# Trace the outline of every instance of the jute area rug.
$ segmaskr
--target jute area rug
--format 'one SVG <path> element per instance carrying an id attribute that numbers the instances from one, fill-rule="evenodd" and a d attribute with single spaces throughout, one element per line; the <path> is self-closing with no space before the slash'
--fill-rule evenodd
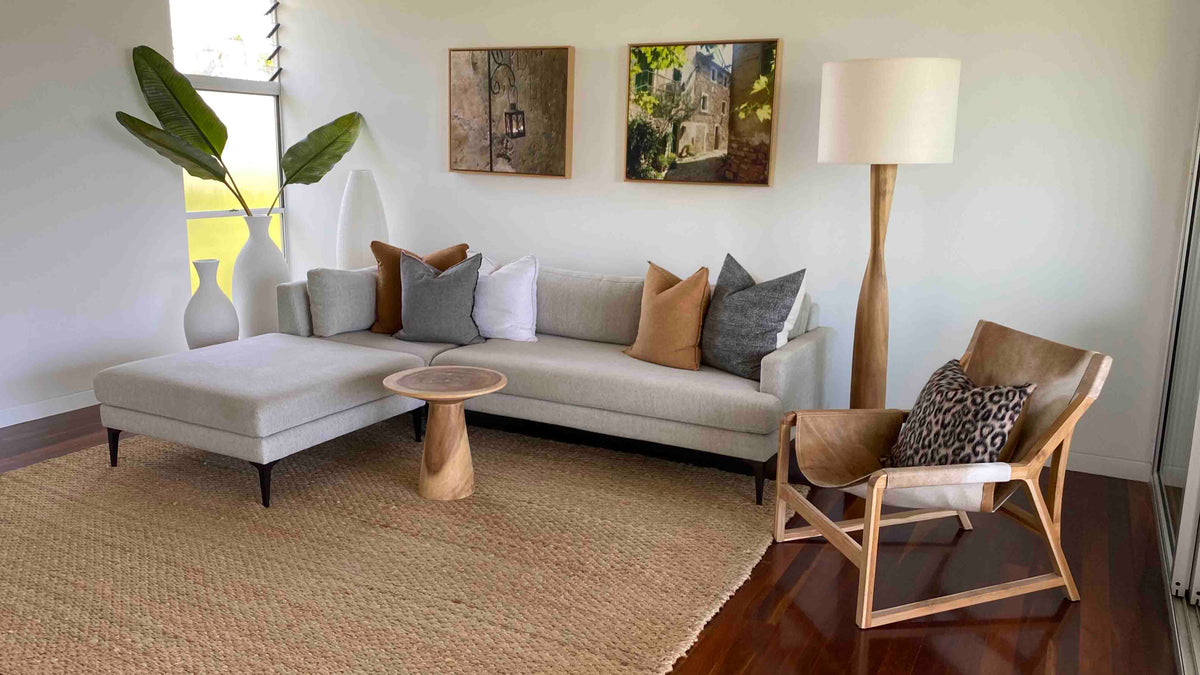
<path id="1" fill-rule="evenodd" d="M 470 429 L 477 488 L 471 499 L 448 503 L 425 501 L 415 493 L 421 452 L 405 416 L 289 457 L 275 466 L 272 508 L 260 507 L 256 474 L 248 463 L 141 436 L 122 441 L 120 466 L 108 468 L 106 447 L 97 447 L 0 475 L 0 672 L 91 672 L 642 673 L 667 671 L 692 643 L 705 623 L 743 582 L 770 542 L 772 504 L 754 505 L 751 478 L 644 456 L 578 446 L 480 428 Z"/>

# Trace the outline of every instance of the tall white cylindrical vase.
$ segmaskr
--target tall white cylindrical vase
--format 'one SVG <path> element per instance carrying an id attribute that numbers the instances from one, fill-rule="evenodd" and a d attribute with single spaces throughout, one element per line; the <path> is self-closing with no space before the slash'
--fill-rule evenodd
<path id="1" fill-rule="evenodd" d="M 219 261 L 215 259 L 200 259 L 193 261 L 199 280 L 198 288 L 191 298 L 185 310 L 184 319 L 184 332 L 189 349 L 195 349 L 238 339 L 239 327 L 238 317 L 233 304 L 218 286 L 216 277 Z"/>
<path id="2" fill-rule="evenodd" d="M 278 331 L 277 286 L 290 280 L 289 270 L 281 251 L 270 238 L 268 232 L 269 216 L 244 216 L 249 232 L 249 238 L 237 256 L 234 267 L 232 284 L 233 300 L 241 325 L 241 337 L 248 337 Z"/>
<path id="3" fill-rule="evenodd" d="M 388 242 L 388 232 L 381 197 L 371 171 L 359 169 L 350 171 L 342 199 L 338 222 L 336 248 L 337 266 L 342 269 L 354 269 L 375 266 L 376 261 L 369 247 L 371 241 L 376 240 Z"/>

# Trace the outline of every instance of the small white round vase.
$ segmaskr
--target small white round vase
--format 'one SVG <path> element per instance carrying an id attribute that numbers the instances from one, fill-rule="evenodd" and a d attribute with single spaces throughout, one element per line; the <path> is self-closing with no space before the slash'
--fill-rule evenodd
<path id="1" fill-rule="evenodd" d="M 249 232 L 249 238 L 237 256 L 233 272 L 232 286 L 233 300 L 241 325 L 241 337 L 248 337 L 268 333 L 278 332 L 277 286 L 290 280 L 290 272 L 282 253 L 268 235 L 269 216 L 244 216 Z"/>
<path id="2" fill-rule="evenodd" d="M 376 240 L 387 243 L 389 237 L 381 197 L 371 170 L 351 170 L 344 191 L 339 214 L 336 243 L 336 258 L 338 269 L 356 269 L 376 266 L 376 261 L 370 249 L 370 242 Z"/>
<path id="3" fill-rule="evenodd" d="M 193 261 L 199 280 L 198 288 L 191 298 L 185 310 L 184 319 L 184 329 L 186 341 L 190 350 L 236 340 L 239 332 L 238 316 L 232 303 L 217 284 L 216 277 L 219 261 L 215 259 L 202 259 Z"/>

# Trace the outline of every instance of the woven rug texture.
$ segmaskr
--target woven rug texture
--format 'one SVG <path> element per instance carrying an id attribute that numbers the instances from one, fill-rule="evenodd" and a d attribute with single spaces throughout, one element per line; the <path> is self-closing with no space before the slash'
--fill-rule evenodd
<path id="1" fill-rule="evenodd" d="M 771 541 L 772 485 L 762 506 L 754 505 L 752 478 L 646 456 L 579 446 L 475 427 L 470 430 L 477 486 L 474 496 L 457 502 L 428 502 L 416 494 L 421 453 L 405 415 L 294 455 L 275 465 L 272 508 L 259 506 L 257 475 L 249 463 L 142 436 L 122 440 L 120 466 L 110 469 L 104 445 L 0 475 L 0 672 L 651 673 L 668 671 L 758 561 Z"/>

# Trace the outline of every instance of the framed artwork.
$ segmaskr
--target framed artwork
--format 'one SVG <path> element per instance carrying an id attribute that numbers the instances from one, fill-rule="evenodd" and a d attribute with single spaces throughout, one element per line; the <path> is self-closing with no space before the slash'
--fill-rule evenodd
<path id="1" fill-rule="evenodd" d="M 449 50 L 449 167 L 451 171 L 570 178 L 572 159 L 573 79 L 574 47 L 547 47 L 453 49 Z"/>
<path id="2" fill-rule="evenodd" d="M 782 43 L 779 39 L 639 44 L 629 44 L 625 180 L 632 181 L 770 186 L 772 178 L 778 113 L 779 65 Z"/>

